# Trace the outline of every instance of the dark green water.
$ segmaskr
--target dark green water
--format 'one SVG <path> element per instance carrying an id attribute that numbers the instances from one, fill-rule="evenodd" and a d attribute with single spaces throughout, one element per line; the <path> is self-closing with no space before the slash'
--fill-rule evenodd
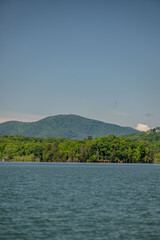
<path id="1" fill-rule="evenodd" d="M 156 240 L 160 239 L 160 165 L 108 164 L 104 164 L 42 163 L 10 163 L 0 162 L 0 239 L 17 239 L 25 239 L 30 240 L 34 239 L 73 240 L 89 240 L 122 239 L 126 240 L 139 239 L 146 239 Z"/>

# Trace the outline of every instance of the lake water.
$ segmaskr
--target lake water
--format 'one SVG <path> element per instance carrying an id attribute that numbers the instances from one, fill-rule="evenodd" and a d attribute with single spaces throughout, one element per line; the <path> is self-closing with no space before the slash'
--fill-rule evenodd
<path id="1" fill-rule="evenodd" d="M 134 164 L 107 164 L 65 163 L 28 163 L 0 162 L 0 239 L 15 240 L 37 240 L 41 239 L 48 240 L 96 240 L 119 239 L 130 240 L 135 239 L 156 240 L 160 239 L 160 165 Z"/>

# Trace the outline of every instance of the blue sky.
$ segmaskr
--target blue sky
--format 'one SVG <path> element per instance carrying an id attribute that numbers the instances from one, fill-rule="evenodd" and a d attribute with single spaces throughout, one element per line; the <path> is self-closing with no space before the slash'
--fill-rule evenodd
<path id="1" fill-rule="evenodd" d="M 150 127 L 160 126 L 160 13 L 160 0 L 66 0 L 0 0 L 0 7 L 0 91 L 0 122 L 11 120 L 34 121 L 49 116 L 60 114 L 74 114 L 124 126 L 136 127 L 138 123 L 146 124 Z"/>

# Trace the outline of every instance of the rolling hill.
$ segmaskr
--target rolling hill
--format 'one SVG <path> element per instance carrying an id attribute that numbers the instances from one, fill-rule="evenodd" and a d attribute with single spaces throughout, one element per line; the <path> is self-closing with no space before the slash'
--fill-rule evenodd
<path id="1" fill-rule="evenodd" d="M 122 127 L 118 125 L 106 123 L 100 121 L 94 120 L 79 116 L 70 114 L 71 115 L 60 115 L 48 117 L 38 121 L 34 122 L 27 122 L 11 121 L 5 122 L 0 124 L 0 135 L 18 135 L 38 137 L 54 137 L 56 138 L 61 137 L 73 139 L 83 139 L 88 136 L 92 136 L 93 138 L 97 137 L 106 136 L 113 134 L 117 136 L 121 136 L 131 134 L 138 131 L 134 129 L 129 127 Z"/>

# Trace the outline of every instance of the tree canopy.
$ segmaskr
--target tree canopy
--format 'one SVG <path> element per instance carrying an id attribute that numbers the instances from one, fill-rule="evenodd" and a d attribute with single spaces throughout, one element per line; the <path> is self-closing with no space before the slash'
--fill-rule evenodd
<path id="1" fill-rule="evenodd" d="M 58 162 L 113 162 L 120 163 L 118 162 L 131 163 L 149 163 L 154 161 L 155 154 L 154 150 L 149 142 L 140 140 L 135 140 L 135 137 L 116 137 L 115 135 L 111 135 L 107 137 L 103 137 L 92 139 L 91 136 L 83 140 L 74 140 L 63 138 L 45 138 L 27 137 L 16 135 L 18 136 L 0 136 L 0 159 L 18 161 L 35 161 Z"/>

